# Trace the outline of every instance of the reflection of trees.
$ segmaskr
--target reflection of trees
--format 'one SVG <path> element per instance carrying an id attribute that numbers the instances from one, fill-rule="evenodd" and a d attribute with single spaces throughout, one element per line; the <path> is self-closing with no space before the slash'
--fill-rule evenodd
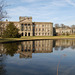
<path id="1" fill-rule="evenodd" d="M 6 57 L 5 55 L 0 54 L 0 75 L 5 75 L 6 71 L 4 61 Z"/>
<path id="2" fill-rule="evenodd" d="M 6 55 L 14 56 L 14 55 L 18 49 L 18 45 L 20 44 L 16 43 L 6 43 L 8 44 L 4 44 L 4 49 L 6 49 Z"/>
<path id="3" fill-rule="evenodd" d="M 73 49 L 75 49 L 75 40 L 69 40 L 65 39 L 67 40 L 56 40 L 55 45 L 55 50 L 60 50 L 58 49 L 64 50 L 65 48 L 69 48 L 69 47 Z"/>
<path id="4" fill-rule="evenodd" d="M 55 50 L 59 50 L 60 47 L 56 46 L 55 45 Z"/>
<path id="5" fill-rule="evenodd" d="M 71 46 L 72 49 L 75 49 L 75 46 Z"/>

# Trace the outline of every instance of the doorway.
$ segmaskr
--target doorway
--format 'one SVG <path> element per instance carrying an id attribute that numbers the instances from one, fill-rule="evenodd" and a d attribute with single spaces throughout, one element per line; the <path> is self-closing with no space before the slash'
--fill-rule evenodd
<path id="1" fill-rule="evenodd" d="M 28 33 L 28 36 L 30 36 L 30 33 Z"/>

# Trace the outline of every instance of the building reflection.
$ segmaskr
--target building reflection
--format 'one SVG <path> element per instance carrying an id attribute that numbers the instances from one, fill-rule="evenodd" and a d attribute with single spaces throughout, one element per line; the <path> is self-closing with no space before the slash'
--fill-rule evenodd
<path id="1" fill-rule="evenodd" d="M 35 49 L 34 53 L 49 53 L 53 52 L 53 40 L 42 40 L 40 41 L 35 41 Z"/>
<path id="2" fill-rule="evenodd" d="M 19 54 L 19 57 L 22 58 L 32 58 L 32 53 L 52 53 L 53 52 L 53 48 L 55 48 L 55 50 L 64 50 L 64 49 L 69 47 L 73 49 L 75 49 L 75 40 L 39 40 L 35 41 L 26 41 L 22 42 L 12 43 L 0 44 L 0 57 L 2 53 L 3 54 L 7 54 L 6 55 L 14 56 L 15 54 Z"/>
<path id="3" fill-rule="evenodd" d="M 20 58 L 32 58 L 32 53 L 49 53 L 53 52 L 53 40 L 41 40 L 37 41 L 26 41 L 22 42 L 19 46 L 19 50 L 16 52 L 20 54 Z"/>

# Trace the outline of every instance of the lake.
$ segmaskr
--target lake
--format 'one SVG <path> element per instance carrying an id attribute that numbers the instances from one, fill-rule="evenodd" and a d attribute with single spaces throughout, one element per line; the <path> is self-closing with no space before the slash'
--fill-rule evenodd
<path id="1" fill-rule="evenodd" d="M 67 40 L 67 39 L 65 40 L 43 40 L 27 41 L 20 42 L 8 43 L 1 43 L 0 46 L 0 75 L 75 75 L 75 40 L 69 40 L 71 39 Z"/>

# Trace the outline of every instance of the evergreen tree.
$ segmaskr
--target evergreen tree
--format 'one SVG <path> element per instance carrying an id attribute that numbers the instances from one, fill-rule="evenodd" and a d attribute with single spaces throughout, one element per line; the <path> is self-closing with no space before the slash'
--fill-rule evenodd
<path id="1" fill-rule="evenodd" d="M 19 30 L 20 29 L 16 28 L 17 27 L 13 24 L 15 23 L 10 22 L 6 27 L 6 28 L 3 33 L 2 37 L 5 38 L 19 38 L 20 37 Z"/>

